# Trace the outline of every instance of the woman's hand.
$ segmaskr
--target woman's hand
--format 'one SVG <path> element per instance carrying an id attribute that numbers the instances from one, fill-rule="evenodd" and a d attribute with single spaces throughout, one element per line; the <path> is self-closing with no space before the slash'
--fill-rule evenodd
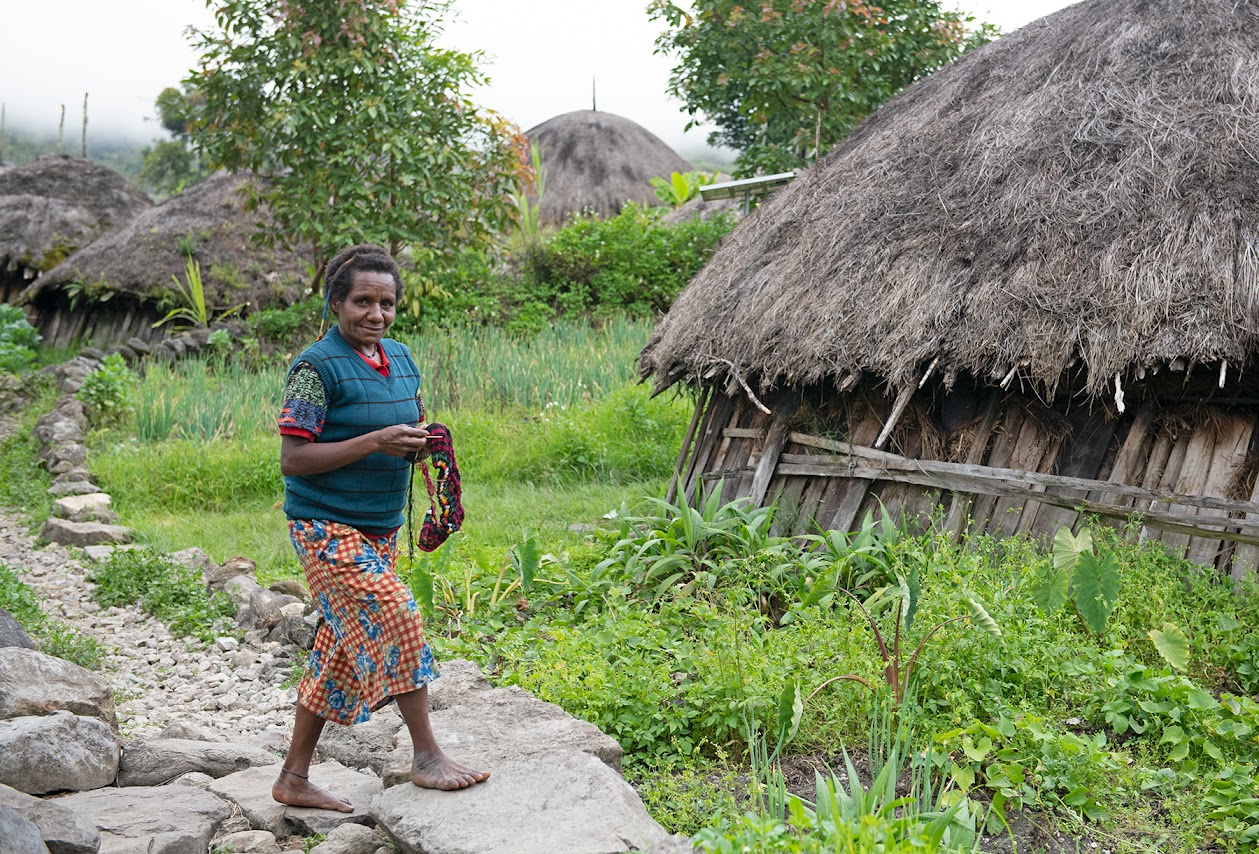
<path id="1" fill-rule="evenodd" d="M 427 441 L 428 431 L 422 428 L 405 425 L 395 425 L 375 432 L 379 445 L 378 450 L 389 455 L 413 461 L 423 453 Z"/>
<path id="2" fill-rule="evenodd" d="M 426 429 L 403 424 L 388 427 L 339 442 L 312 442 L 297 436 L 281 435 L 281 472 L 286 476 L 305 476 L 329 472 L 362 459 L 372 453 L 378 452 L 413 461 L 424 451 L 428 434 Z"/>

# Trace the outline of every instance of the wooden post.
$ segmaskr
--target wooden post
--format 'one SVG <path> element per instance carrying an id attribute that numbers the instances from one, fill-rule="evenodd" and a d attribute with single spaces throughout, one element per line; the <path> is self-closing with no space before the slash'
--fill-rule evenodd
<path id="1" fill-rule="evenodd" d="M 676 497 L 679 479 L 684 468 L 688 452 L 693 442 L 697 426 L 711 396 L 711 386 L 704 386 L 701 390 L 697 401 L 694 413 L 681 445 L 677 462 L 666 493 L 666 503 L 672 503 Z"/>
<path id="2" fill-rule="evenodd" d="M 88 105 L 88 95 L 85 91 L 83 103 L 82 131 L 81 140 L 81 156 L 85 159 L 87 158 L 86 141 L 88 118 L 87 103 Z"/>
<path id="3" fill-rule="evenodd" d="M 65 106 L 63 103 L 60 108 L 60 117 L 58 131 L 58 154 L 64 154 L 64 132 L 65 110 Z"/>
<path id="4" fill-rule="evenodd" d="M 1002 396 L 1002 392 L 994 390 L 990 393 L 972 443 L 965 460 L 969 464 L 978 464 L 983 462 L 991 434 L 994 428 Z M 972 503 L 973 495 L 956 491 L 953 495 L 945 521 L 945 529 L 955 531 L 955 538 L 961 540 L 964 518 Z"/>
<path id="5" fill-rule="evenodd" d="M 794 412 L 797 404 L 784 402 L 778 409 L 766 436 L 765 445 L 754 475 L 749 496 L 754 506 L 761 506 L 789 433 L 789 418 Z"/>

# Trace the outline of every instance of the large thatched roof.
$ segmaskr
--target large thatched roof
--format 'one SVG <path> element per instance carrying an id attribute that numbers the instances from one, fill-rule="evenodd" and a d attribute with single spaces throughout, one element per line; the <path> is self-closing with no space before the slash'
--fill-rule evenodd
<path id="1" fill-rule="evenodd" d="M 151 205 L 150 199 L 110 169 L 85 159 L 54 155 L 43 157 L 22 166 L 0 169 L 0 270 L 14 271 L 19 267 L 41 270 L 51 266 L 110 228 L 128 222 Z"/>
<path id="2" fill-rule="evenodd" d="M 939 374 L 1001 379 L 1014 369 L 1053 388 L 1077 357 L 1095 394 L 1114 379 L 1177 359 L 1245 365 L 1259 344 L 1259 7 L 1255 0 L 1089 0 L 1029 25 L 915 84 L 864 122 L 842 145 L 772 198 L 733 232 L 660 323 L 641 357 L 640 369 L 661 387 L 737 370 L 765 388 L 867 372 L 903 386 L 918 382 L 935 359 Z"/>
<path id="3" fill-rule="evenodd" d="M 584 110 L 559 115 L 526 131 L 529 141 L 538 145 L 545 176 L 545 184 L 540 213 L 541 222 L 552 224 L 563 223 L 574 213 L 591 212 L 601 216 L 616 215 L 628 199 L 651 206 L 660 204 L 650 183 L 652 177 L 669 178 L 673 171 L 686 172 L 692 168 L 657 136 L 629 119 L 603 112 Z"/>
<path id="4" fill-rule="evenodd" d="M 200 265 L 209 304 L 218 309 L 246 302 L 254 309 L 291 303 L 300 297 L 309 281 L 304 260 L 289 252 L 257 245 L 255 238 L 259 214 L 244 211 L 243 177 L 219 173 L 154 207 L 120 228 L 110 231 L 41 277 L 30 292 L 36 300 L 77 280 L 95 286 L 97 292 L 121 293 L 142 301 L 158 301 L 173 288 L 172 274 L 184 279 L 188 251 Z"/>

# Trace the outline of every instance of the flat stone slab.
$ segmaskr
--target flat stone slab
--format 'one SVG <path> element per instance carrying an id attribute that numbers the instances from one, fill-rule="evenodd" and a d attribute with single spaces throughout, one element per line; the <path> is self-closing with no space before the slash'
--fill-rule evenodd
<path id="1" fill-rule="evenodd" d="M 572 750 L 496 763 L 489 781 L 455 792 L 432 791 L 409 785 L 389 787 L 372 802 L 371 813 L 402 854 L 607 854 L 646 850 L 667 844 L 672 838 L 648 815 L 636 793 L 615 770 L 591 754 Z"/>
<path id="2" fill-rule="evenodd" d="M 112 513 L 111 506 L 112 500 L 110 494 L 98 492 L 62 497 L 54 501 L 52 511 L 56 516 L 76 522 L 97 521 L 116 522 L 116 515 Z"/>
<path id="3" fill-rule="evenodd" d="M 17 852 L 24 854 L 48 854 L 48 849 L 40 837 L 39 828 L 15 809 L 0 804 L 0 836 L 6 847 L 2 850 Z"/>
<path id="4" fill-rule="evenodd" d="M 118 786 L 149 786 L 162 785 L 188 772 L 202 772 L 213 778 L 220 778 L 248 768 L 275 765 L 280 761 L 276 755 L 255 746 L 207 742 L 174 738 L 135 740 L 124 746 L 119 766 Z"/>
<path id="5" fill-rule="evenodd" d="M 331 831 L 335 827 L 348 823 L 367 824 L 372 820 L 368 809 L 373 798 L 382 791 L 382 784 L 379 778 L 357 772 L 336 762 L 324 762 L 312 766 L 310 772 L 311 781 L 352 802 L 355 811 L 348 813 L 287 806 L 273 801 L 270 790 L 278 775 L 278 768 L 274 766 L 247 769 L 213 781 L 208 789 L 236 804 L 254 829 L 267 831 L 280 838 L 296 835 L 307 836 Z"/>
<path id="6" fill-rule="evenodd" d="M 101 838 L 93 824 L 56 800 L 41 799 L 20 792 L 7 786 L 0 785 L 0 806 L 12 808 L 36 825 L 45 845 L 52 854 L 97 854 L 101 844 Z"/>
<path id="7" fill-rule="evenodd" d="M 100 854 L 189 854 L 207 851 L 216 830 L 232 813 L 230 804 L 216 795 L 193 787 L 182 786 L 105 788 L 76 793 L 57 801 L 94 824 L 101 837 Z"/>
<path id="8" fill-rule="evenodd" d="M 495 772 L 500 762 L 570 750 L 595 756 L 615 772 L 620 773 L 623 752 L 618 742 L 588 722 L 575 719 L 558 706 L 540 700 L 518 687 L 474 691 L 458 704 L 430 712 L 430 719 L 434 733 L 444 752 L 459 762 L 473 768 Z M 386 787 L 409 783 L 412 748 L 404 731 L 398 735 L 398 747 L 388 756 L 382 776 Z"/>
<path id="9" fill-rule="evenodd" d="M 131 542 L 132 536 L 130 529 L 122 526 L 105 524 L 96 522 L 75 522 L 50 516 L 42 527 L 40 536 L 44 539 L 64 545 L 79 547 L 110 544 L 117 545 Z"/>

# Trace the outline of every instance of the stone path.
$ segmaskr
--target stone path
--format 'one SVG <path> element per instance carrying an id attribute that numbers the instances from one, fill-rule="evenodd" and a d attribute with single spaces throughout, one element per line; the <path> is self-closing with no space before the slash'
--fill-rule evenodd
<path id="1" fill-rule="evenodd" d="M 242 643 L 225 636 L 208 648 L 193 640 L 175 637 L 163 624 L 135 606 L 102 609 L 95 603 L 87 576 L 90 568 L 61 545 L 50 544 L 39 550 L 24 524 L 14 515 L 0 510 L 0 559 L 17 571 L 21 580 L 36 590 L 45 612 L 94 638 L 108 651 L 99 674 L 115 689 L 120 730 L 126 737 L 153 737 L 174 723 L 195 737 L 222 739 L 261 735 L 281 739 L 291 725 L 296 689 L 278 687 L 291 675 L 297 651 L 290 647 L 249 634 Z"/>

